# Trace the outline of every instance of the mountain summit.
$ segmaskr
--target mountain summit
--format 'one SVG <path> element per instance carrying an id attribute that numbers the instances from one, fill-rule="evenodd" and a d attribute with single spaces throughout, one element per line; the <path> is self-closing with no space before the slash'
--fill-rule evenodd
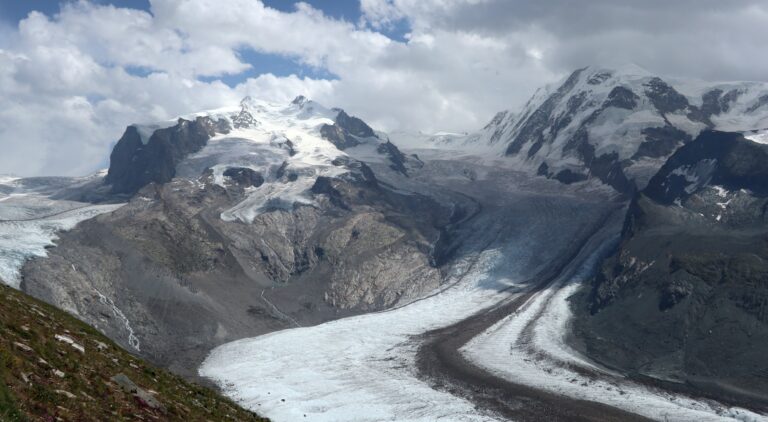
<path id="1" fill-rule="evenodd" d="M 132 194 L 151 182 L 165 183 L 177 176 L 196 177 L 208 170 L 220 185 L 229 167 L 242 167 L 258 173 L 268 183 L 287 175 L 295 178 L 290 186 L 274 190 L 261 200 L 262 204 L 280 202 L 278 196 L 289 199 L 288 206 L 300 201 L 317 176 L 337 176 L 348 171 L 360 172 L 340 164 L 356 157 L 364 157 L 368 160 L 388 161 L 395 170 L 405 174 L 406 157 L 386 139 L 380 136 L 363 121 L 337 108 L 330 109 L 301 95 L 288 104 L 275 104 L 246 97 L 236 106 L 200 112 L 164 122 L 148 124 L 135 124 L 128 127 L 111 154 L 109 171 L 105 181 L 110 185 L 113 193 Z"/>
<path id="2" fill-rule="evenodd" d="M 538 90 L 519 112 L 501 111 L 481 130 L 467 139 L 467 143 L 474 146 L 483 145 L 518 162 L 522 167 L 568 184 L 594 177 L 624 193 L 644 187 L 666 158 L 682 145 L 689 142 L 705 129 L 746 131 L 768 127 L 768 84 L 751 82 L 717 83 L 663 79 L 634 65 L 613 69 L 589 67 L 576 70 L 561 83 Z"/>

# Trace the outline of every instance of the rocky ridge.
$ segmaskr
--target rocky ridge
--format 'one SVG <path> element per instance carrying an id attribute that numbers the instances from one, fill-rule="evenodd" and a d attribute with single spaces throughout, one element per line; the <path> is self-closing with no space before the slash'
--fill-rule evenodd
<path id="1" fill-rule="evenodd" d="M 480 132 L 452 140 L 453 144 L 469 149 L 484 150 L 493 155 L 504 156 L 523 170 L 567 183 L 575 183 L 591 179 L 596 179 L 630 196 L 635 189 L 643 189 L 662 164 L 675 150 L 698 136 L 704 130 L 746 131 L 768 127 L 768 85 L 755 82 L 711 83 L 679 80 L 656 76 L 635 65 L 616 69 L 589 67 L 576 70 L 561 83 L 538 90 L 519 112 L 501 111 Z"/>
<path id="2" fill-rule="evenodd" d="M 630 204 L 619 250 L 603 262 L 591 289 L 575 300 L 577 334 L 574 340 L 589 356 L 608 366 L 717 397 L 738 401 L 748 406 L 768 403 L 768 383 L 762 359 L 768 351 L 768 254 L 766 230 L 768 147 L 746 139 L 741 134 L 707 131 L 675 152 Z"/>

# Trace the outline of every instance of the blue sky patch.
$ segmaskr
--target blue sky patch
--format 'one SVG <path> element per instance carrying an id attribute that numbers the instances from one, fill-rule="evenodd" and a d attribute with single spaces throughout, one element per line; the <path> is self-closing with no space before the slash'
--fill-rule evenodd
<path id="1" fill-rule="evenodd" d="M 202 81 L 210 82 L 218 79 L 232 88 L 250 77 L 256 77 L 261 74 L 270 73 L 279 76 L 294 75 L 316 79 L 338 79 L 338 77 L 326 69 L 306 65 L 292 57 L 275 54 L 262 53 L 249 48 L 238 51 L 241 60 L 250 64 L 253 68 L 237 74 L 198 78 Z M 16 26 L 20 20 L 26 18 L 31 11 L 35 10 L 52 17 L 60 11 L 61 5 L 74 0 L 0 0 L 0 22 Z M 355 24 L 359 23 L 361 16 L 359 0 L 303 0 L 313 7 L 322 11 L 326 16 Z M 150 0 L 90 0 L 97 4 L 110 4 L 116 6 L 150 11 Z M 380 32 L 395 40 L 404 41 L 404 36 L 409 30 L 407 21 L 401 20 L 386 28 L 381 29 Z M 296 1 L 286 0 L 265 0 L 264 5 L 288 13 L 296 11 Z M 139 66 L 126 66 L 125 71 L 133 76 L 144 77 L 152 73 L 151 69 Z"/>
<path id="2" fill-rule="evenodd" d="M 221 81 L 228 86 L 233 87 L 243 82 L 250 77 L 254 78 L 261 74 L 270 73 L 278 77 L 288 76 L 293 74 L 301 78 L 306 77 L 314 79 L 338 79 L 338 77 L 325 69 L 301 64 L 296 59 L 282 55 L 276 54 L 262 53 L 250 48 L 243 48 L 237 52 L 242 61 L 251 64 L 252 68 L 240 73 L 232 75 L 211 76 L 199 77 L 198 79 L 204 82 L 211 82 L 217 80 Z"/>
<path id="3" fill-rule="evenodd" d="M 70 3 L 75 2 L 72 0 L 0 0 L 0 20 L 10 24 L 16 25 L 22 19 L 26 18 L 31 11 L 37 11 L 45 14 L 50 17 L 59 12 L 61 4 Z M 144 10 L 149 11 L 150 7 L 149 0 L 90 0 L 95 4 L 109 4 L 120 7 Z"/>
<path id="4" fill-rule="evenodd" d="M 154 72 L 154 70 L 144 66 L 140 66 L 128 65 L 123 68 L 127 73 L 133 76 L 141 77 L 145 77 L 149 75 Z"/>
<path id="5" fill-rule="evenodd" d="M 325 15 L 336 19 L 350 21 L 348 22 L 357 23 L 361 16 L 359 4 L 359 0 L 304 0 L 303 2 L 308 4 L 317 9 L 322 10 Z M 296 1 L 284 0 L 263 0 L 264 4 L 269 7 L 285 12 L 291 12 L 295 11 L 295 5 Z"/>

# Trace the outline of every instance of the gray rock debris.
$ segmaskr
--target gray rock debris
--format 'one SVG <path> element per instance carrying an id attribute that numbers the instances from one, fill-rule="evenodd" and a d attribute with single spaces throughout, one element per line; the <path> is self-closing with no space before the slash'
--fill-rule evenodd
<path id="1" fill-rule="evenodd" d="M 110 380 L 116 384 L 125 392 L 133 395 L 140 403 L 153 409 L 164 410 L 164 406 L 149 392 L 139 387 L 128 377 L 124 374 L 120 373 L 110 378 Z"/>

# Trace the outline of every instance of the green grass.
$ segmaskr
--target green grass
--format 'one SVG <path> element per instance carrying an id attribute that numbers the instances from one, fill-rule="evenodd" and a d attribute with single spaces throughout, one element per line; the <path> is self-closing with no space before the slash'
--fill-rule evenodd
<path id="1" fill-rule="evenodd" d="M 0 421 L 17 422 L 23 422 L 29 419 L 19 410 L 12 393 L 5 382 L 1 382 L 0 385 Z M 5 381 L 7 377 L 6 372 L 6 367 L 9 361 L 6 351 L 0 351 L 0 379 Z"/>
<path id="2" fill-rule="evenodd" d="M 211 390 L 188 382 L 164 370 L 157 368 L 130 354 L 87 325 L 66 313 L 34 299 L 4 285 L 0 285 L 0 421 L 9 422 L 34 420 L 95 421 L 151 420 L 172 421 L 267 421 L 245 410 Z M 131 393 L 124 391 L 110 379 L 120 373 L 124 374 L 139 387 L 151 393 L 162 406 L 158 408 L 149 407 Z M 86 349 L 84 353 L 54 337 L 58 334 L 67 336 Z"/>

